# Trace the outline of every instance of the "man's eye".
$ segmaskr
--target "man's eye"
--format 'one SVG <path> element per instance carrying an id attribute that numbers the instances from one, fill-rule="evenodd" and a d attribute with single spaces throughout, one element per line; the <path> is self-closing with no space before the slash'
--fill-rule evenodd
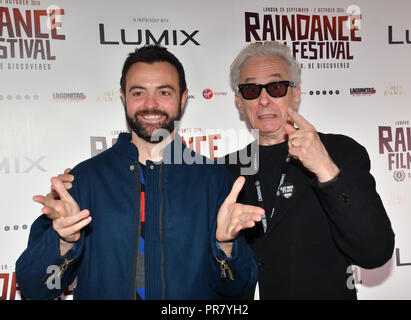
<path id="1" fill-rule="evenodd" d="M 166 91 L 162 91 L 159 93 L 163 96 L 169 96 L 170 94 L 170 92 Z"/>
<path id="2" fill-rule="evenodd" d="M 142 92 L 136 91 L 132 93 L 132 95 L 138 97 L 138 96 L 142 96 L 144 94 Z"/>

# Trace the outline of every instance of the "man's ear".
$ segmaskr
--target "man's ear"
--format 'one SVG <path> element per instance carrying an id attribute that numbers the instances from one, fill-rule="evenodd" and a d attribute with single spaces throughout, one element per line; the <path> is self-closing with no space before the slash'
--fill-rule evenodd
<path id="1" fill-rule="evenodd" d="M 291 107 L 295 110 L 298 111 L 301 99 L 301 88 L 302 87 L 298 86 L 294 88 L 293 89 L 292 103 Z"/>
<path id="2" fill-rule="evenodd" d="M 184 111 L 186 104 L 188 96 L 188 89 L 186 89 L 183 93 L 181 97 L 181 114 Z"/>
<path id="3" fill-rule="evenodd" d="M 124 102 L 126 102 L 125 99 L 125 95 L 121 88 L 120 89 L 121 99 L 123 103 L 124 107 L 126 103 Z"/>
<path id="4" fill-rule="evenodd" d="M 235 102 L 240 114 L 244 114 L 244 107 L 242 99 L 240 97 L 238 91 L 235 95 Z"/>

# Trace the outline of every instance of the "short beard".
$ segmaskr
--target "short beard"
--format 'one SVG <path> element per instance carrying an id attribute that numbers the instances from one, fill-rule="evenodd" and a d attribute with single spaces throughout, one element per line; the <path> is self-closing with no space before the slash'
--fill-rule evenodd
<path id="1" fill-rule="evenodd" d="M 139 137 L 148 142 L 156 144 L 161 142 L 170 134 L 174 131 L 174 122 L 181 120 L 181 105 L 175 117 L 170 117 L 169 114 L 161 110 L 154 109 L 152 110 L 142 110 L 135 113 L 133 118 L 128 116 L 126 110 L 126 118 L 129 129 L 133 132 Z M 165 120 L 159 128 L 154 128 L 151 126 L 143 126 L 138 120 L 138 116 L 148 114 L 165 116 Z M 163 129 L 159 135 L 156 135 L 156 130 Z M 165 129 L 167 133 L 167 136 L 163 135 Z M 125 105 L 125 111 L 127 108 Z"/>

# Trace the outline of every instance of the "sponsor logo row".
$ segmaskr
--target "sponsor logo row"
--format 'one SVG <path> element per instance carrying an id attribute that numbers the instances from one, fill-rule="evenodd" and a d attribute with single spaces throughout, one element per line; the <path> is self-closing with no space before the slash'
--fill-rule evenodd
<path id="1" fill-rule="evenodd" d="M 355 87 L 344 90 L 338 89 L 311 89 L 301 92 L 304 94 L 311 96 L 339 96 L 345 94 L 356 97 L 361 96 L 371 96 L 377 94 L 377 89 L 374 87 Z M 90 101 L 90 97 L 84 92 L 53 92 L 50 97 L 50 100 L 57 102 L 82 102 L 87 100 Z M 205 100 L 212 100 L 221 97 L 226 97 L 233 94 L 231 90 L 227 91 L 217 89 L 205 88 L 201 93 L 196 95 L 190 94 L 188 98 L 193 99 L 200 97 Z M 0 91 L 0 103 L 9 101 L 36 101 L 42 99 L 39 94 L 35 94 L 21 93 L 15 94 L 1 93 Z M 110 102 L 121 102 L 121 97 L 120 92 L 115 90 L 105 91 L 93 98 L 97 102 L 101 103 Z M 401 96 L 407 94 L 407 89 L 402 85 L 387 85 L 384 89 L 378 91 L 378 93 L 387 96 Z"/>

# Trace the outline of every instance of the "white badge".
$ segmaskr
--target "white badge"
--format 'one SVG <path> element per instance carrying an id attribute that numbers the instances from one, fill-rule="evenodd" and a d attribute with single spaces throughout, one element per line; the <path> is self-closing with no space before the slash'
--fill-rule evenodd
<path id="1" fill-rule="evenodd" d="M 295 193 L 295 189 L 294 185 L 288 182 L 284 183 L 279 187 L 280 194 L 282 197 L 287 199 L 292 197 L 294 194 Z"/>

